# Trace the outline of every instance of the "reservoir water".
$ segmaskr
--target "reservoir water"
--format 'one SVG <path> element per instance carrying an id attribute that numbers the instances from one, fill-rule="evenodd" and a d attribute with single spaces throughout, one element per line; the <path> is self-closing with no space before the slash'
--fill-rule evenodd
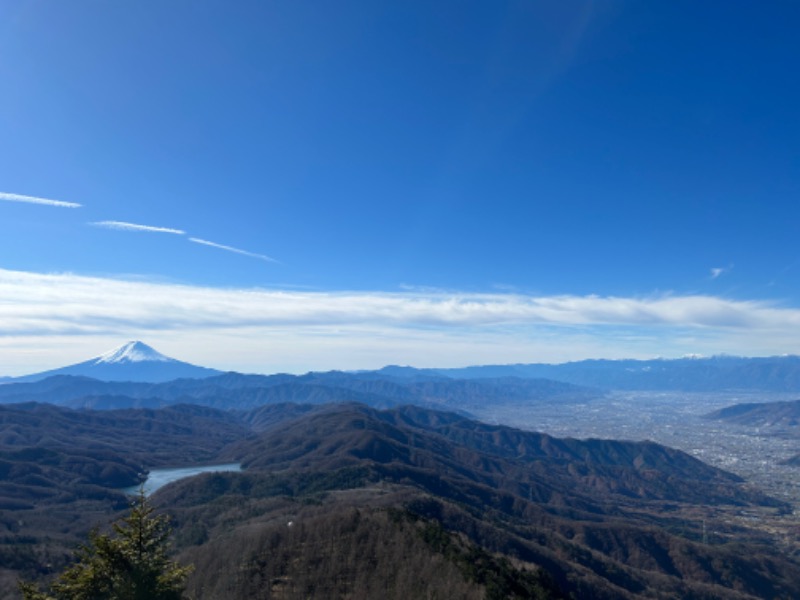
<path id="1" fill-rule="evenodd" d="M 143 485 L 145 495 L 149 495 L 167 484 L 180 479 L 208 472 L 236 472 L 241 471 L 241 465 L 237 463 L 228 463 L 230 464 L 211 465 L 191 467 L 160 469 L 154 469 L 149 472 L 148 477 Z M 137 494 L 141 486 L 139 485 L 122 490 L 127 494 Z"/>

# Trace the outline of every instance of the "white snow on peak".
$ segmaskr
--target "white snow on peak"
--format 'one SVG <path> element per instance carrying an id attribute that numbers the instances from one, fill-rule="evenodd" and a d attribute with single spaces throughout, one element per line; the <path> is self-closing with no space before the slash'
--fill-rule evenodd
<path id="1" fill-rule="evenodd" d="M 174 360 L 156 351 L 151 347 L 139 341 L 132 341 L 101 355 L 94 360 L 94 364 L 100 364 L 104 363 L 108 364 L 131 363 L 150 361 L 162 362 L 166 362 Z"/>

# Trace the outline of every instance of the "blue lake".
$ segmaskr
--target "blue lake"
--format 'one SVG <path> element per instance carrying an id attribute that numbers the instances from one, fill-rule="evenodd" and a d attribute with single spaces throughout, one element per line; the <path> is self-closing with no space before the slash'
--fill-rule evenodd
<path id="1" fill-rule="evenodd" d="M 237 463 L 228 463 L 230 464 L 211 465 L 191 467 L 160 469 L 154 469 L 149 472 L 147 480 L 144 483 L 144 491 L 145 495 L 149 495 L 164 486 L 174 481 L 203 473 L 212 472 L 236 472 L 241 471 L 241 465 Z M 137 494 L 141 486 L 139 485 L 122 490 L 127 494 Z"/>

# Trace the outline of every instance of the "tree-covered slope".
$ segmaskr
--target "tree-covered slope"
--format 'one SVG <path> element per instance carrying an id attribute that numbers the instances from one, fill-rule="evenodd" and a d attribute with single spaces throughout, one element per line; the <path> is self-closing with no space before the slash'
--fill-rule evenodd
<path id="1" fill-rule="evenodd" d="M 744 484 L 740 479 L 675 450 L 647 442 L 564 439 L 476 422 L 456 413 L 409 406 L 380 410 L 360 404 L 339 403 L 327 405 L 266 405 L 250 411 L 224 412 L 197 406 L 176 406 L 158 410 L 80 411 L 37 405 L 1 407 L 0 436 L 6 502 L 0 510 L 0 593 L 9 595 L 15 576 L 42 580 L 65 565 L 70 551 L 92 526 L 109 523 L 127 501 L 112 485 L 139 466 L 241 461 L 243 472 L 206 474 L 175 482 L 156 493 L 152 501 L 173 518 L 176 553 L 198 567 L 186 583 L 195 598 L 463 597 L 468 598 L 584 597 L 601 598 L 791 598 L 800 596 L 800 569 L 796 547 L 757 522 L 777 517 L 788 508 Z"/>

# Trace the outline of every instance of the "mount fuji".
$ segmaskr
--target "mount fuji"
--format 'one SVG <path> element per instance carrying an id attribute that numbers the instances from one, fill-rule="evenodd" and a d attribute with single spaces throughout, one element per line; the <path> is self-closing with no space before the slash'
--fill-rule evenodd
<path id="1" fill-rule="evenodd" d="M 194 365 L 165 356 L 141 341 L 131 341 L 87 361 L 65 367 L 6 380 L 6 382 L 36 382 L 53 376 L 62 375 L 87 377 L 103 381 L 118 381 L 160 383 L 182 378 L 200 379 L 222 374 L 222 371 Z"/>

